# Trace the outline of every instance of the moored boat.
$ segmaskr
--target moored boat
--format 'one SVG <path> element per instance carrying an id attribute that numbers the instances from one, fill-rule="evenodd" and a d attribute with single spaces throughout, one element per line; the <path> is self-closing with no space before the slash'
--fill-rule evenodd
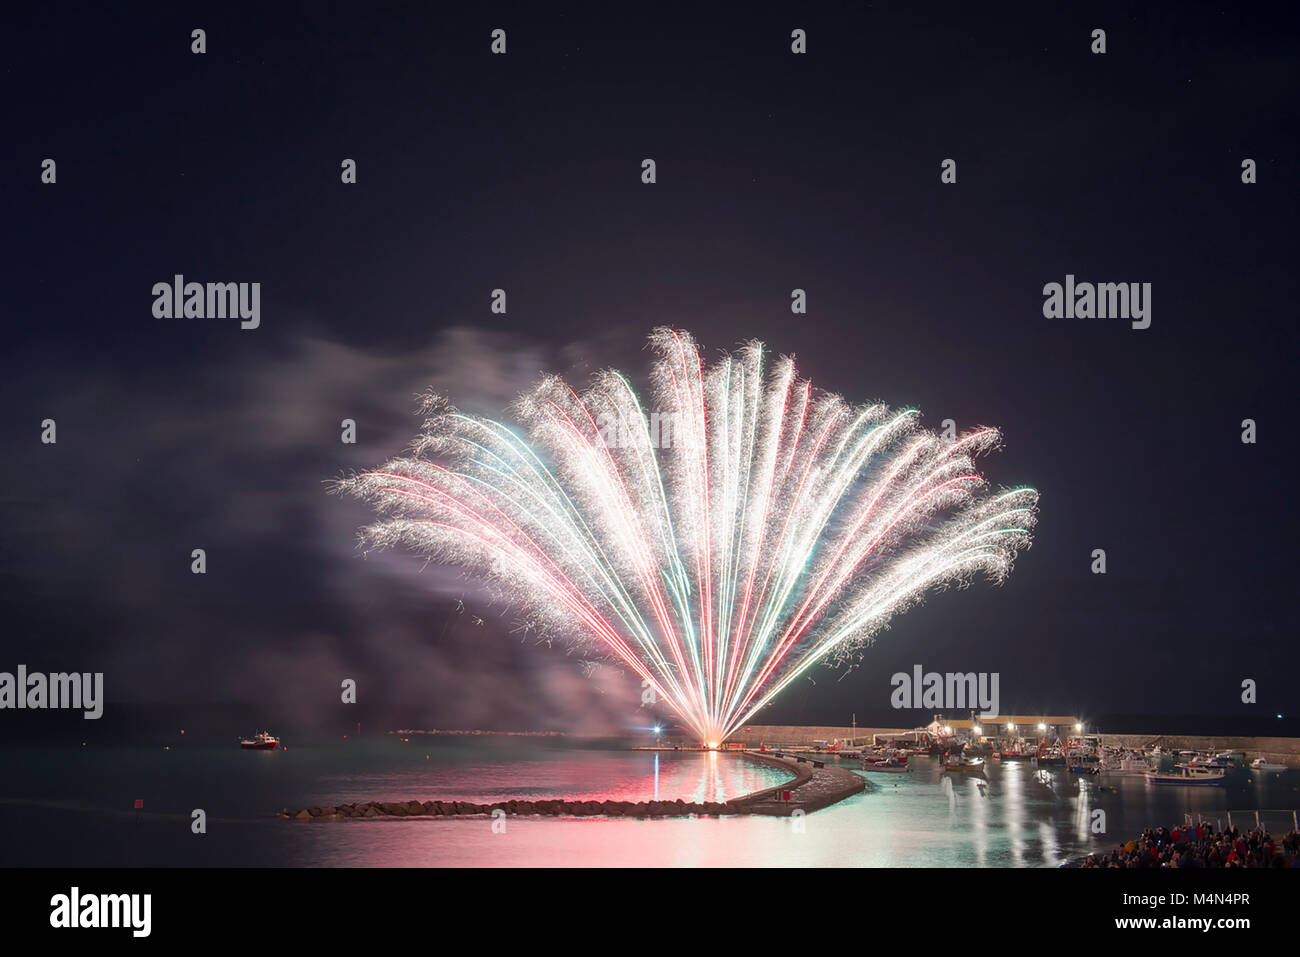
<path id="1" fill-rule="evenodd" d="M 1203 767 L 1186 763 L 1178 765 L 1172 772 L 1150 771 L 1146 776 L 1149 783 L 1164 785 L 1201 786 L 1210 785 L 1223 785 L 1226 775 L 1222 769 Z"/>
<path id="2" fill-rule="evenodd" d="M 1068 773 L 1075 774 L 1095 775 L 1101 773 L 1101 767 L 1097 762 L 1088 760 L 1086 756 L 1079 754 L 1072 754 L 1067 757 L 1067 767 Z"/>
<path id="3" fill-rule="evenodd" d="M 1264 757 L 1260 757 L 1250 762 L 1249 768 L 1254 771 L 1273 772 L 1288 770 L 1285 764 L 1267 761 Z"/>
<path id="4" fill-rule="evenodd" d="M 280 740 L 268 732 L 263 731 L 256 734 L 250 739 L 240 739 L 240 745 L 241 749 L 250 750 L 273 750 L 280 746 Z"/>
<path id="5" fill-rule="evenodd" d="M 1066 764 L 1066 757 L 1059 748 L 1054 747 L 1044 749 L 1034 756 L 1034 761 L 1039 767 L 1054 766 L 1060 766 Z"/>
<path id="6" fill-rule="evenodd" d="M 912 769 L 906 760 L 907 754 L 883 756 L 878 758 L 874 756 L 870 757 L 864 755 L 861 765 L 864 771 L 883 773 L 909 773 Z"/>
<path id="7" fill-rule="evenodd" d="M 941 763 L 943 772 L 964 773 L 984 773 L 984 762 L 982 758 L 965 758 L 954 756 L 944 758 Z"/>
<path id="8" fill-rule="evenodd" d="M 1150 763 L 1138 754 L 1126 754 L 1117 759 L 1111 758 L 1103 759 L 1099 767 L 1103 774 L 1118 774 L 1129 775 L 1134 774 L 1147 775 L 1152 769 Z"/>
<path id="9" fill-rule="evenodd" d="M 864 751 L 860 756 L 861 766 L 865 769 L 876 766 L 897 765 L 908 765 L 908 751 L 901 749 L 877 749 L 870 751 Z"/>

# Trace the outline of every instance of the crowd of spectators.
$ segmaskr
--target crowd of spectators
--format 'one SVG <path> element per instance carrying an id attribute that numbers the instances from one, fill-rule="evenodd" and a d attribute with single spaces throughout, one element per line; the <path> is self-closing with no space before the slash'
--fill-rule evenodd
<path id="1" fill-rule="evenodd" d="M 1293 830 L 1279 840 L 1261 827 L 1244 833 L 1235 827 L 1218 830 L 1209 822 L 1168 828 L 1163 826 L 1145 830 L 1141 836 L 1107 853 L 1089 855 L 1080 866 L 1095 868 L 1213 868 L 1300 867 L 1300 834 Z"/>

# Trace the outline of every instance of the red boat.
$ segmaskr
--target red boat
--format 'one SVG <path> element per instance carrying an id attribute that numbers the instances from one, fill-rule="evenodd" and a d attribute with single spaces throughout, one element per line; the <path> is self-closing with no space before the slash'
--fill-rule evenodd
<path id="1" fill-rule="evenodd" d="M 269 750 L 273 750 L 280 746 L 280 740 L 267 732 L 259 732 L 250 739 L 240 739 L 240 749 Z"/>

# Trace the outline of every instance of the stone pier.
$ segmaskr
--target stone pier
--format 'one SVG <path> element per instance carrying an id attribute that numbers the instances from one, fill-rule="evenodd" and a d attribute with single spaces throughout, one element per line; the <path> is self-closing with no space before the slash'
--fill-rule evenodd
<path id="1" fill-rule="evenodd" d="M 454 801 L 353 802 L 349 804 L 281 810 L 278 817 L 303 821 L 334 821 L 348 819 L 370 819 L 429 818 L 502 814 L 523 816 L 668 818 L 673 817 L 742 815 L 789 816 L 798 810 L 809 814 L 865 789 L 865 781 L 860 775 L 843 768 L 826 765 L 812 757 L 742 751 L 728 753 L 791 772 L 791 778 L 782 784 L 723 802 L 651 801 L 647 802 L 546 800 L 507 800 L 484 804 Z M 784 792 L 789 792 L 789 801 L 783 800 Z"/>

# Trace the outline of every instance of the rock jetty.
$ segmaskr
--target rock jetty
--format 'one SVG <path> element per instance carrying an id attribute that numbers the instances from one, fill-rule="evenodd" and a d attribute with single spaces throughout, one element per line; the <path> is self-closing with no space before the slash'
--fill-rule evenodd
<path id="1" fill-rule="evenodd" d="M 789 771 L 793 776 L 785 783 L 724 802 L 649 801 L 507 800 L 483 804 L 468 802 L 435 800 L 386 802 L 374 801 L 280 811 L 278 817 L 301 821 L 457 817 L 489 815 L 499 812 L 514 816 L 667 818 L 673 817 L 743 815 L 789 816 L 797 811 L 806 813 L 818 810 L 865 789 L 865 780 L 854 772 L 800 756 L 767 753 L 737 752 L 750 760 Z"/>
<path id="2" fill-rule="evenodd" d="M 693 803 L 680 800 L 641 802 L 605 801 L 553 800 L 509 800 L 484 804 L 456 801 L 367 802 L 281 811 L 279 816 L 296 820 L 330 820 L 348 818 L 454 817 L 492 814 L 498 811 L 511 815 L 532 816 L 670 817 L 689 816 L 714 816 L 742 813 L 732 802 L 711 802 Z"/>

